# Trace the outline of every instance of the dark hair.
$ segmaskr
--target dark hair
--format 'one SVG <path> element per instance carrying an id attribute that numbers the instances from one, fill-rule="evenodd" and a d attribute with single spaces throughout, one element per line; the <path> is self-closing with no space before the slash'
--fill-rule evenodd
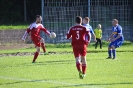
<path id="1" fill-rule="evenodd" d="M 75 20 L 77 24 L 80 24 L 82 21 L 82 17 L 78 16 L 77 16 Z"/>
<path id="2" fill-rule="evenodd" d="M 36 15 L 36 19 L 37 18 L 41 17 L 41 15 Z"/>

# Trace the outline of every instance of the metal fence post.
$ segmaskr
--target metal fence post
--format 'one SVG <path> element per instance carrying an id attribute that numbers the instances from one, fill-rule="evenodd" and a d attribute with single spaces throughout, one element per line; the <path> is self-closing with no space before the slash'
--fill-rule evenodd
<path id="1" fill-rule="evenodd" d="M 41 10 L 42 20 L 42 24 L 44 24 L 44 0 L 41 0 Z"/>
<path id="2" fill-rule="evenodd" d="M 90 19 L 90 0 L 88 0 L 88 16 Z"/>

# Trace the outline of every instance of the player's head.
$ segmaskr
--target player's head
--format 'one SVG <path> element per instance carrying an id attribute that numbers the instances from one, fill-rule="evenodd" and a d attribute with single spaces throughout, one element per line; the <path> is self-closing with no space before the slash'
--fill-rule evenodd
<path id="1" fill-rule="evenodd" d="M 41 15 L 37 15 L 36 18 L 36 23 L 41 23 L 42 19 Z"/>
<path id="2" fill-rule="evenodd" d="M 83 24 L 88 24 L 90 20 L 89 17 L 85 17 L 83 20 Z"/>
<path id="3" fill-rule="evenodd" d="M 113 27 L 114 26 L 118 25 L 118 20 L 117 19 L 113 19 L 112 22 Z"/>
<path id="4" fill-rule="evenodd" d="M 77 24 L 81 24 L 82 22 L 82 17 L 78 16 L 77 16 L 75 20 Z"/>
<path id="5" fill-rule="evenodd" d="M 97 28 L 98 26 L 98 29 L 101 29 L 101 24 L 98 24 Z"/>

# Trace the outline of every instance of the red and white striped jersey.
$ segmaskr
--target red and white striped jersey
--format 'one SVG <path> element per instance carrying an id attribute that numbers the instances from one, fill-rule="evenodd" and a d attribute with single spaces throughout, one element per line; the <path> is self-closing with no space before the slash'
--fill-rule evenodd
<path id="1" fill-rule="evenodd" d="M 31 37 L 32 39 L 36 37 L 40 37 L 40 32 L 41 30 L 47 34 L 50 35 L 50 32 L 45 28 L 44 28 L 42 24 L 38 23 L 38 24 L 35 22 L 33 23 L 28 27 L 23 36 L 22 39 L 25 40 L 28 34 L 31 33 Z"/>

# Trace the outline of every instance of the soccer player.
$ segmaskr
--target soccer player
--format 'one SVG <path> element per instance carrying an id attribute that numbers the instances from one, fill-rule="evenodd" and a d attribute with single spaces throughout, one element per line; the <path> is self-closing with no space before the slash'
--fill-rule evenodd
<path id="1" fill-rule="evenodd" d="M 122 27 L 118 24 L 118 20 L 117 19 L 113 19 L 112 22 L 113 27 L 112 28 L 112 33 L 109 38 L 108 41 L 111 42 L 108 47 L 108 55 L 109 55 L 108 59 L 112 58 L 112 53 L 113 55 L 113 59 L 117 58 L 116 57 L 116 48 L 120 47 L 124 41 L 124 38 L 122 32 Z"/>
<path id="2" fill-rule="evenodd" d="M 67 39 L 68 39 L 72 38 L 72 42 L 71 42 L 73 49 L 74 55 L 76 59 L 76 65 L 77 69 L 79 72 L 79 77 L 82 79 L 85 77 L 87 65 L 86 59 L 86 55 L 87 49 L 86 49 L 89 42 L 90 37 L 89 32 L 86 27 L 85 27 L 81 25 L 82 21 L 82 18 L 79 16 L 77 16 L 75 20 L 76 21 L 76 25 L 70 28 L 67 34 Z M 85 36 L 88 36 L 88 40 L 85 39 Z M 82 59 L 82 63 L 81 61 Z"/>
<path id="3" fill-rule="evenodd" d="M 92 33 L 95 43 L 96 41 L 96 37 L 94 32 L 92 28 L 89 24 L 90 19 L 88 18 L 90 17 L 87 17 L 83 18 L 83 26 L 85 26 L 88 30 L 89 32 L 90 30 L 90 42 L 91 40 L 91 35 Z"/>
<path id="4" fill-rule="evenodd" d="M 95 32 L 97 42 L 95 44 L 95 49 L 97 49 L 98 42 L 100 45 L 100 49 L 102 49 L 102 44 L 101 40 L 102 36 L 101 24 L 98 24 L 97 28 L 94 30 L 94 34 Z"/>
<path id="5" fill-rule="evenodd" d="M 30 36 L 31 34 L 31 39 L 35 45 L 36 49 L 36 51 L 34 55 L 34 57 L 32 62 L 33 64 L 36 60 L 38 56 L 40 51 L 40 48 L 41 46 L 45 55 L 46 49 L 45 48 L 44 39 L 40 37 L 40 32 L 41 30 L 50 36 L 50 32 L 45 28 L 44 28 L 42 24 L 41 25 L 42 17 L 39 15 L 37 15 L 36 18 L 36 22 L 35 22 L 31 24 L 30 25 L 25 32 L 22 38 L 22 39 L 24 42 L 26 38 L 29 33 L 31 33 Z"/>

